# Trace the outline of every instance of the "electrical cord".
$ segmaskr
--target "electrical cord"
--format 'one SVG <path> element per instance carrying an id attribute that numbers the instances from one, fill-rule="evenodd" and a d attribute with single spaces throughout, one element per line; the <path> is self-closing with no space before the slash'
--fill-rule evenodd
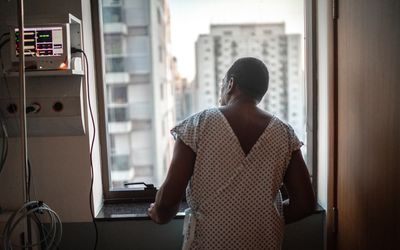
<path id="1" fill-rule="evenodd" d="M 8 135 L 6 125 L 1 115 L 0 118 L 1 133 L 2 143 L 2 148 L 0 158 L 0 175 L 4 167 L 7 157 L 8 153 Z"/>
<path id="2" fill-rule="evenodd" d="M 10 35 L 10 32 L 5 32 L 7 33 L 3 33 L 0 37 L 0 42 L 2 38 Z"/>
<path id="3" fill-rule="evenodd" d="M 58 246 L 61 240 L 62 232 L 62 224 L 60 219 L 56 212 L 55 212 L 46 204 L 41 201 L 31 201 L 26 203 L 18 210 L 13 213 L 7 222 L 3 230 L 3 246 L 5 250 L 10 250 L 14 247 L 25 249 L 26 248 L 30 248 L 41 245 L 45 245 L 45 249 L 50 249 Z M 34 220 L 40 228 L 42 227 L 44 235 L 38 242 L 22 245 L 13 244 L 11 241 L 11 237 L 18 224 L 28 217 L 34 215 Z M 43 224 L 38 215 L 47 215 L 50 220 L 49 226 L 51 230 L 45 231 Z"/>
<path id="4" fill-rule="evenodd" d="M 93 129 L 93 136 L 90 145 L 90 154 L 89 156 L 90 160 L 91 180 L 90 185 L 89 200 L 90 210 L 92 218 L 92 220 L 95 230 L 95 239 L 94 248 L 95 250 L 97 249 L 98 239 L 98 230 L 97 225 L 95 219 L 93 205 L 92 201 L 93 191 L 94 176 L 93 161 L 93 151 L 96 133 L 96 126 L 93 113 L 90 97 L 90 92 L 89 71 L 89 65 L 88 58 L 86 54 L 83 50 L 75 48 L 71 48 L 71 53 L 82 53 L 84 57 L 85 63 L 85 70 L 86 82 L 87 92 L 88 106 L 92 125 Z"/>
<path id="5" fill-rule="evenodd" d="M 8 42 L 9 42 L 9 38 L 5 43 L 0 46 L 0 60 L 1 72 L 0 70 L 3 80 L 4 80 L 7 91 L 10 101 L 11 101 L 11 95 L 10 90 L 9 88 L 7 79 L 4 72 L 5 70 L 4 64 L 2 58 L 1 50 L 4 45 Z M 3 38 L 4 34 L 8 34 L 10 33 L 4 33 L 2 36 Z M 1 37 L 0 40 L 1 42 Z"/>
<path id="6" fill-rule="evenodd" d="M 2 150 L 0 156 L 0 175 L 4 167 L 8 152 L 8 134 L 7 129 L 4 118 L 0 113 L 1 139 L 2 137 Z M 4 65 L 2 59 L 1 50 L 4 45 L 10 41 L 10 38 L 8 38 L 2 42 L 1 41 L 4 37 L 11 35 L 8 31 L 7 33 L 3 33 L 0 37 L 0 62 L 1 69 L 0 74 L 2 75 L 6 85 L 8 93 L 10 93 L 8 88 L 8 84 L 6 79 L 4 75 L 3 76 Z"/>
<path id="7" fill-rule="evenodd" d="M 0 43 L 0 49 L 11 40 L 9 38 Z"/>

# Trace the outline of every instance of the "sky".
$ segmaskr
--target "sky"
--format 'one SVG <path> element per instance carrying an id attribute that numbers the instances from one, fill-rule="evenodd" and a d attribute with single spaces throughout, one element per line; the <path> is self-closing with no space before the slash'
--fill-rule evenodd
<path id="1" fill-rule="evenodd" d="M 304 34 L 304 13 L 303 0 L 169 0 L 169 4 L 171 16 L 171 45 L 172 55 L 177 58 L 179 72 L 190 81 L 195 77 L 195 42 L 200 34 L 205 34 L 209 33 L 209 28 L 211 24 L 219 24 L 254 23 L 285 22 L 286 26 L 286 33 L 291 34 L 295 33 L 300 34 Z"/>

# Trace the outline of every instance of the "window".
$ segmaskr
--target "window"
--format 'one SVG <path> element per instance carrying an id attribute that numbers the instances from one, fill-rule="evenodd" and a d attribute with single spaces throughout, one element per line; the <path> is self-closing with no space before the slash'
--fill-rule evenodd
<path id="1" fill-rule="evenodd" d="M 266 35 L 269 35 L 273 32 L 270 30 L 265 30 L 262 32 Z"/>
<path id="2" fill-rule="evenodd" d="M 116 58 L 107 58 L 106 61 L 106 72 L 123 72 L 125 71 L 125 67 L 124 58 L 120 57 Z"/>
<path id="3" fill-rule="evenodd" d="M 128 34 L 131 36 L 144 36 L 148 35 L 148 30 L 147 26 L 141 27 L 134 26 L 130 26 L 129 28 L 128 26 Z"/>
<path id="4" fill-rule="evenodd" d="M 159 62 L 162 63 L 163 61 L 163 53 L 164 53 L 162 45 L 159 45 L 159 53 L 158 51 L 159 57 Z"/>
<path id="5" fill-rule="evenodd" d="M 162 101 L 164 98 L 164 84 L 162 83 L 159 85 L 160 89 L 160 97 Z"/>
<path id="6" fill-rule="evenodd" d="M 112 35 L 105 37 L 105 53 L 109 55 L 119 55 L 123 53 L 123 47 L 122 40 L 122 36 L 116 35 Z"/>
<path id="7" fill-rule="evenodd" d="M 129 155 L 111 155 L 111 161 L 112 171 L 124 171 L 129 170 Z"/>
<path id="8" fill-rule="evenodd" d="M 128 111 L 127 107 L 120 107 L 114 108 L 110 107 L 108 111 L 108 121 L 111 122 L 124 122 L 128 121 Z"/>
<path id="9" fill-rule="evenodd" d="M 104 23 L 118 23 L 123 22 L 123 18 L 122 11 L 120 7 L 104 7 L 103 10 L 103 15 Z"/>
<path id="10" fill-rule="evenodd" d="M 162 17 L 160 9 L 161 8 L 157 8 L 157 20 L 159 25 L 163 24 L 162 23 Z"/>
<path id="11" fill-rule="evenodd" d="M 293 11 L 280 13 L 279 20 L 272 21 L 266 17 L 278 10 L 272 10 L 267 1 L 253 4 L 240 0 L 230 7 L 244 13 L 251 13 L 237 18 L 224 11 L 231 0 L 217 0 L 210 4 L 206 1 L 200 1 L 207 8 L 197 9 L 200 13 L 192 17 L 187 15 L 196 9 L 195 5 L 176 0 L 165 1 L 166 7 L 143 0 L 116 1 L 117 4 L 103 3 L 100 9 L 103 13 L 103 20 L 99 20 L 100 25 L 107 26 L 101 35 L 104 43 L 102 54 L 104 58 L 106 79 L 102 87 L 106 87 L 104 110 L 109 133 L 101 137 L 108 140 L 108 165 L 103 177 L 107 198 L 140 194 L 142 187 L 132 187 L 125 189 L 123 182 L 147 181 L 158 187 L 164 179 L 171 155 L 173 140 L 168 131 L 176 124 L 176 117 L 185 117 L 206 108 L 218 105 L 219 95 L 218 84 L 233 61 L 239 57 L 254 56 L 264 60 L 270 71 L 270 90 L 259 106 L 271 112 L 291 124 L 302 141 L 307 145 L 306 128 L 306 103 L 304 84 L 301 75 L 305 74 L 303 59 L 304 15 L 292 16 Z M 303 1 L 291 1 L 291 10 L 296 9 L 296 13 L 303 13 Z M 182 24 L 202 23 L 201 27 L 210 27 L 206 31 L 197 26 L 177 25 Z M 308 149 L 303 151 L 306 157 L 312 153 L 313 149 Z M 126 29 L 115 26 L 114 23 L 122 23 Z M 177 58 L 176 62 L 172 62 L 172 58 Z M 175 88 L 170 92 L 169 86 Z M 127 192 L 118 193 L 122 189 Z M 190 83 L 183 86 L 183 82 Z"/>
<path id="12" fill-rule="evenodd" d="M 108 90 L 108 93 L 110 93 L 110 102 L 113 103 L 121 104 L 129 102 L 128 101 L 128 93 L 127 86 L 110 86 Z"/>
<path id="13" fill-rule="evenodd" d="M 232 31 L 225 31 L 224 30 L 223 35 L 228 36 L 232 35 Z"/>

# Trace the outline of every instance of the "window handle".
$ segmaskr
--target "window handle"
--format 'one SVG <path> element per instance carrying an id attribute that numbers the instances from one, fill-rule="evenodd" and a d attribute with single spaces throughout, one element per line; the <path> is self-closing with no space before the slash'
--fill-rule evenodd
<path id="1" fill-rule="evenodd" d="M 123 186 L 139 185 L 143 185 L 145 186 L 144 190 L 156 190 L 156 189 L 153 184 L 147 184 L 144 182 L 128 182 L 123 184 L 125 185 Z"/>

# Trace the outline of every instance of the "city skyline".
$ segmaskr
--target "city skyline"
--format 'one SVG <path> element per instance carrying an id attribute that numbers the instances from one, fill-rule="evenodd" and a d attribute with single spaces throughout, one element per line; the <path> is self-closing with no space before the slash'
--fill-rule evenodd
<path id="1" fill-rule="evenodd" d="M 213 25 L 209 34 L 201 34 L 196 41 L 196 78 L 192 87 L 194 95 L 194 112 L 218 106 L 220 83 L 228 68 L 237 58 L 251 56 L 262 60 L 269 69 L 269 89 L 267 93 L 257 106 L 277 116 L 281 119 L 291 124 L 299 135 L 301 140 L 305 140 L 304 133 L 305 115 L 303 75 L 301 64 L 302 55 L 301 38 L 300 34 L 286 34 L 285 23 L 265 23 L 257 24 Z"/>
<path id="2" fill-rule="evenodd" d="M 109 157 L 111 188 L 123 189 L 126 182 L 143 182 L 152 183 L 157 186 L 162 182 L 168 169 L 172 154 L 173 140 L 169 132 L 177 122 L 202 109 L 218 106 L 219 83 L 229 66 L 239 57 L 249 56 L 260 57 L 270 69 L 270 91 L 260 104 L 260 108 L 266 109 L 286 121 L 293 122 L 295 129 L 304 135 L 304 108 L 301 60 L 303 51 L 301 31 L 289 33 L 286 21 L 264 21 L 260 14 L 244 18 L 244 11 L 234 17 L 237 24 L 211 25 L 210 20 L 232 23 L 231 16 L 221 14 L 219 18 L 199 19 L 208 30 L 198 30 L 196 24 L 188 20 L 183 23 L 192 25 L 180 35 L 191 39 L 189 33 L 196 36 L 192 42 L 181 38 L 182 46 L 177 54 L 173 52 L 173 47 L 179 46 L 170 34 L 178 31 L 171 26 L 171 22 L 174 18 L 170 12 L 167 0 L 104 0 L 103 9 L 106 73 L 106 97 Z M 181 5 L 192 3 L 192 8 L 198 6 L 199 10 L 193 13 L 186 9 L 186 14 L 193 14 L 192 19 L 210 7 L 211 1 L 180 1 Z M 254 5 L 240 5 L 245 3 L 241 0 L 231 4 L 230 12 L 243 6 L 266 6 L 267 1 L 250 1 Z M 217 12 L 227 0 L 219 0 L 210 12 Z M 188 61 L 179 61 L 179 53 L 186 55 Z M 192 78 L 188 78 L 189 70 L 195 70 L 195 64 L 198 71 L 194 73 Z M 203 44 L 197 38 L 205 38 L 202 49 L 198 51 L 197 46 Z M 189 63 L 191 55 L 193 62 Z M 182 64 L 188 67 L 182 69 Z"/>
<path id="3" fill-rule="evenodd" d="M 303 36 L 304 32 L 304 20 L 303 0 L 283 0 L 279 1 L 267 0 L 237 0 L 233 2 L 228 0 L 205 0 L 201 1 L 195 0 L 170 0 L 171 24 L 171 54 L 177 58 L 177 66 L 181 75 L 190 81 L 194 79 L 195 75 L 195 42 L 200 34 L 206 34 L 210 32 L 211 25 L 228 24 L 249 24 L 272 23 L 285 23 L 286 31 L 287 34 L 299 34 Z"/>

